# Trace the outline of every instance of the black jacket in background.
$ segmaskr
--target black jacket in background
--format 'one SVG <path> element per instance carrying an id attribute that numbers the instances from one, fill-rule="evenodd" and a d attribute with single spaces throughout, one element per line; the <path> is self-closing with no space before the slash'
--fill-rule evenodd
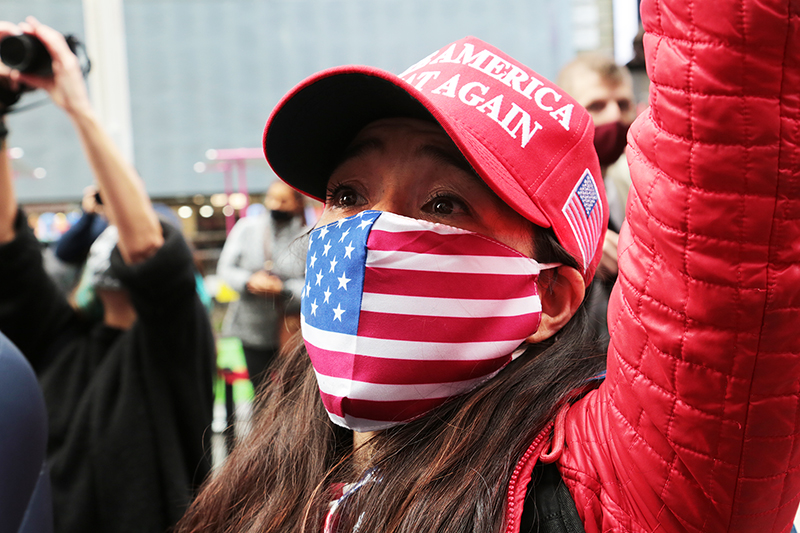
<path id="1" fill-rule="evenodd" d="M 212 380 L 214 368 L 215 346 L 209 319 L 197 296 L 191 252 L 179 232 L 165 224 L 165 244 L 152 258 L 133 266 L 126 265 L 115 248 L 111 266 L 130 293 L 139 318 L 130 330 L 124 331 L 85 322 L 69 305 L 43 269 L 40 247 L 21 212 L 17 219 L 15 240 L 0 247 L 0 330 L 16 343 L 34 367 L 43 389 L 48 410 L 50 434 L 48 444 L 57 532 L 162 532 L 177 522 L 210 468 L 208 438 L 212 412 Z"/>

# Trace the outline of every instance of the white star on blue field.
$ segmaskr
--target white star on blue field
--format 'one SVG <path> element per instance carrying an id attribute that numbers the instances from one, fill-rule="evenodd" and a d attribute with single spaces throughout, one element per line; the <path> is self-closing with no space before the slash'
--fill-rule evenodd
<path id="1" fill-rule="evenodd" d="M 306 323 L 316 328 L 328 331 L 353 335 L 357 333 L 367 249 L 366 242 L 373 224 L 382 213 L 378 211 L 364 211 L 356 215 L 325 226 L 311 233 L 306 268 L 306 283 L 302 300 L 302 313 Z"/>

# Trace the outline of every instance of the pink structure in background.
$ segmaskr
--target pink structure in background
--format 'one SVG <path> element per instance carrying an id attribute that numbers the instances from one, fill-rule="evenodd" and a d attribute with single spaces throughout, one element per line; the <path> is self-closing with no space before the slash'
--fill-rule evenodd
<path id="1" fill-rule="evenodd" d="M 261 148 L 236 148 L 234 149 L 211 149 L 206 152 L 206 158 L 215 164 L 205 166 L 198 172 L 217 171 L 223 172 L 224 180 L 224 192 L 228 198 L 235 192 L 242 193 L 245 198 L 245 205 L 239 209 L 239 218 L 246 216 L 248 192 L 246 173 L 246 160 L 258 159 L 263 160 L 264 156 Z M 230 210 L 225 214 L 226 228 L 226 235 L 230 232 L 236 221 L 235 210 Z M 237 175 L 236 191 L 234 189 L 234 170 Z"/>

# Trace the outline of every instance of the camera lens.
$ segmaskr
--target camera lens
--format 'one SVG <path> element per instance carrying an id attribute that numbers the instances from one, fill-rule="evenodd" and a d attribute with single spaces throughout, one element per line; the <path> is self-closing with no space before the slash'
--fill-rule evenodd
<path id="1" fill-rule="evenodd" d="M 34 74 L 42 76 L 52 75 L 51 59 L 50 55 L 43 43 L 33 35 L 25 34 L 21 35 L 9 36 L 0 41 L 0 60 L 8 66 L 28 74 Z"/>

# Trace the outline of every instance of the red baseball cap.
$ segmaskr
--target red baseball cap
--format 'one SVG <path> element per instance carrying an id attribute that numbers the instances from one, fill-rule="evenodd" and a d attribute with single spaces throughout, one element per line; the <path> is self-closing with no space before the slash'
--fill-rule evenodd
<path id="1" fill-rule="evenodd" d="M 557 86 L 499 50 L 474 37 L 467 37 L 432 53 L 399 75 L 368 66 L 344 66 L 322 71 L 301 82 L 279 102 L 267 122 L 263 137 L 264 154 L 277 175 L 291 186 L 316 199 L 325 200 L 327 181 L 348 144 L 365 125 L 382 118 L 410 117 L 437 121 L 484 181 L 504 202 L 533 223 L 553 230 L 561 245 L 577 259 L 588 286 L 599 262 L 608 218 L 608 208 L 599 163 L 593 144 L 594 127 L 589 113 Z"/>

